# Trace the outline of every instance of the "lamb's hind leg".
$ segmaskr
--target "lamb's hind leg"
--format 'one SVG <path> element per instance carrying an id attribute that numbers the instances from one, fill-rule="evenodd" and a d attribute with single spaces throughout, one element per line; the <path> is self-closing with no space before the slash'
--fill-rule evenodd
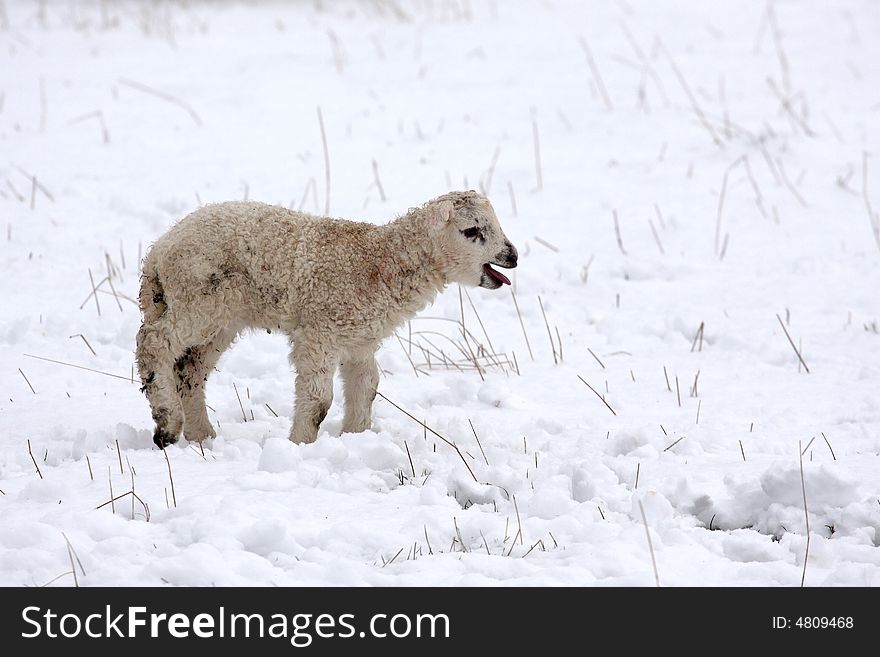
<path id="1" fill-rule="evenodd" d="M 306 334 L 301 332 L 293 336 L 294 345 L 291 354 L 291 360 L 296 370 L 295 396 L 295 408 L 290 440 L 299 443 L 310 443 L 316 440 L 319 426 L 325 417 L 331 405 L 333 396 L 333 378 L 338 362 L 337 353 L 320 342 L 320 333 Z"/>
<path id="2" fill-rule="evenodd" d="M 348 353 L 340 367 L 340 372 L 343 380 L 345 399 L 345 411 L 342 427 L 342 432 L 361 432 L 367 430 L 371 423 L 371 407 L 374 400 L 379 379 L 379 370 L 375 358 L 373 349 Z"/>
<path id="3" fill-rule="evenodd" d="M 212 340 L 204 344 L 187 348 L 175 364 L 175 371 L 178 377 L 178 388 L 180 393 L 184 415 L 183 433 L 187 440 L 199 442 L 207 438 L 212 438 L 216 435 L 208 417 L 205 399 L 205 385 L 208 377 L 222 354 L 229 346 L 236 335 L 235 331 L 225 330 L 220 333 Z"/>

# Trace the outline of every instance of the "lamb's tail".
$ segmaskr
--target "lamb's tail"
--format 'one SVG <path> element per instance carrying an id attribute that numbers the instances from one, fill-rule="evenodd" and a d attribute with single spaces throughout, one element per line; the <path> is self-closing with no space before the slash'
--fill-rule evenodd
<path id="1" fill-rule="evenodd" d="M 139 295 L 139 305 L 144 317 L 144 324 L 151 324 L 165 313 L 167 307 L 164 290 L 156 267 L 155 258 L 151 257 L 153 253 L 148 253 L 144 260 L 141 277 L 141 283 Z"/>

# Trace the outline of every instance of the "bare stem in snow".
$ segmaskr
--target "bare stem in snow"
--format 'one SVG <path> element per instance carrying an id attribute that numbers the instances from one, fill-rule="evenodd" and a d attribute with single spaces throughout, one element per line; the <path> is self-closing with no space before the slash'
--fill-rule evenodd
<path id="1" fill-rule="evenodd" d="M 27 440 L 28 452 L 36 469 L 37 474 L 39 475 L 40 479 L 43 479 L 43 476 L 38 465 L 36 460 L 33 455 L 30 440 Z"/>
<path id="2" fill-rule="evenodd" d="M 603 80 L 592 54 L 592 52 L 585 38 L 579 35 L 578 40 L 585 53 L 588 65 L 594 80 L 606 107 L 609 111 L 613 110 L 613 105 L 609 96 Z"/>
<path id="3" fill-rule="evenodd" d="M 776 314 L 777 319 L 785 334 L 788 340 L 796 354 L 800 362 L 808 374 L 810 371 L 801 354 L 801 353 L 795 344 L 785 326 L 779 314 Z"/>
<path id="4" fill-rule="evenodd" d="M 659 589 L 660 585 L 659 576 L 651 536 L 642 502 L 639 499 L 638 503 L 646 534 L 647 541 L 651 558 L 652 566 L 656 585 Z"/>
<path id="5" fill-rule="evenodd" d="M 330 173 L 330 166 L 327 142 L 322 113 L 321 108 L 317 107 L 317 113 L 321 136 L 325 168 L 325 205 L 324 212 L 325 216 L 329 216 L 330 212 L 330 184 L 331 180 Z"/>
<path id="6" fill-rule="evenodd" d="M 540 191 L 543 189 L 543 180 L 540 147 L 540 143 L 538 127 L 535 108 L 532 108 L 531 113 L 531 119 L 533 135 L 534 158 L 535 160 L 536 176 L 537 190 Z"/>
<path id="7" fill-rule="evenodd" d="M 383 399 L 416 422 L 423 426 L 424 429 L 440 439 L 446 444 L 454 449 L 457 453 L 475 482 L 479 483 L 479 481 L 473 472 L 457 445 L 440 434 L 430 427 L 424 422 L 420 420 L 389 399 L 377 390 L 375 394 Z"/>
<path id="8" fill-rule="evenodd" d="M 804 561 L 801 581 L 800 586 L 804 587 L 810 543 L 810 532 L 809 517 L 807 503 L 803 465 L 803 452 L 801 448 L 801 441 L 799 441 L 799 456 L 800 478 L 801 479 L 806 529 L 806 543 Z"/>
<path id="9" fill-rule="evenodd" d="M 868 153 L 863 151 L 862 164 L 863 162 L 862 191 L 862 195 L 875 240 L 880 249 L 880 215 L 874 211 L 868 193 L 867 185 L 868 177 Z"/>
<path id="10" fill-rule="evenodd" d="M 193 108 L 183 101 L 168 93 L 160 91 L 135 81 L 125 78 L 120 78 L 118 81 L 121 85 L 129 87 L 149 95 L 162 99 L 183 109 L 192 118 L 196 125 L 201 126 L 202 120 Z"/>
<path id="11" fill-rule="evenodd" d="M 579 375 L 577 375 L 580 380 L 599 398 L 612 413 L 615 417 L 617 414 L 616 412 L 605 399 L 602 395 L 595 390 L 585 379 Z"/>

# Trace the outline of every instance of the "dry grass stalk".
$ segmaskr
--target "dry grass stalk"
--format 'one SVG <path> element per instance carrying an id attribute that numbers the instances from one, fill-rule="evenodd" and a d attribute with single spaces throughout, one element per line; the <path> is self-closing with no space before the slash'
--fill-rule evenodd
<path id="1" fill-rule="evenodd" d="M 833 449 L 830 444 L 830 443 L 824 433 L 821 433 L 821 434 L 829 449 L 834 460 L 836 461 L 836 456 Z"/>
<path id="2" fill-rule="evenodd" d="M 92 468 L 90 462 L 89 456 L 87 454 L 86 457 L 87 465 L 91 481 L 94 481 L 94 478 Z"/>
<path id="3" fill-rule="evenodd" d="M 243 407 L 243 404 L 238 391 L 237 386 L 235 382 L 233 382 L 234 389 L 242 414 L 244 423 L 248 421 L 245 411 Z"/>
<path id="4" fill-rule="evenodd" d="M 101 314 L 100 306 L 97 294 L 97 287 L 95 286 L 94 279 L 92 273 L 90 269 L 88 269 L 89 276 L 91 283 L 93 296 L 94 296 L 97 312 L 97 313 L 100 318 Z"/>
<path id="5" fill-rule="evenodd" d="M 776 161 L 777 169 L 780 175 L 781 180 L 785 186 L 792 194 L 795 197 L 802 207 L 808 207 L 808 203 L 789 179 L 785 171 L 784 165 L 781 159 L 777 158 Z"/>
<path id="6" fill-rule="evenodd" d="M 587 348 L 587 350 L 597 362 L 601 367 L 602 369 L 606 369 L 604 364 L 594 352 L 589 348 Z"/>
<path id="7" fill-rule="evenodd" d="M 880 216 L 874 210 L 870 200 L 867 187 L 868 175 L 868 153 L 863 150 L 862 159 L 862 196 L 871 226 L 873 235 L 878 246 L 880 249 Z"/>
<path id="8" fill-rule="evenodd" d="M 643 505 L 640 499 L 638 503 L 646 534 L 647 541 L 649 549 L 656 586 L 660 588 L 660 581 L 651 537 Z"/>
<path id="9" fill-rule="evenodd" d="M 404 443 L 409 461 L 411 468 L 413 478 L 415 478 L 416 474 L 411 454 L 407 443 L 404 439 Z"/>
<path id="10" fill-rule="evenodd" d="M 28 386 L 33 394 L 36 394 L 35 390 L 30 382 L 27 377 L 21 369 L 22 368 L 18 368 L 19 372 L 26 382 Z"/>
<path id="11" fill-rule="evenodd" d="M 112 482 L 112 474 L 110 466 L 108 464 L 108 483 L 110 495 L 110 499 L 109 502 L 111 506 L 111 511 L 115 516 L 115 498 L 113 493 Z M 96 508 L 100 509 L 102 506 L 106 505 L 106 503 Z"/>
<path id="12" fill-rule="evenodd" d="M 468 421 L 476 440 L 487 467 L 489 463 L 484 450 L 481 443 L 473 424 L 469 417 Z"/>
<path id="13" fill-rule="evenodd" d="M 372 167 L 374 176 L 374 180 L 377 188 L 379 192 L 381 201 L 384 202 L 387 200 L 379 175 L 378 164 L 376 160 L 372 158 Z"/>
<path id="14" fill-rule="evenodd" d="M 274 411 L 274 409 L 267 403 L 264 404 L 267 408 L 276 418 L 280 416 Z"/>
<path id="15" fill-rule="evenodd" d="M 112 377 L 121 379 L 126 381 L 130 381 L 130 377 L 110 373 L 95 369 L 73 364 L 38 356 L 27 354 L 22 354 L 24 356 L 53 363 L 80 369 Z"/>
<path id="16" fill-rule="evenodd" d="M 202 120 L 193 108 L 183 101 L 170 94 L 163 92 L 126 78 L 119 78 L 118 83 L 123 85 L 164 100 L 181 108 L 192 118 L 196 125 L 201 126 Z"/>
<path id="17" fill-rule="evenodd" d="M 615 208 L 612 212 L 615 233 L 617 244 L 622 255 L 626 256 L 627 254 L 623 244 L 619 223 L 617 210 Z"/>
<path id="18" fill-rule="evenodd" d="M 691 353 L 696 349 L 701 352 L 702 350 L 703 338 L 705 322 L 701 322 L 696 333 L 692 342 Z"/>
<path id="19" fill-rule="evenodd" d="M 516 295 L 511 287 L 511 294 L 512 298 L 522 330 L 525 341 L 531 360 L 534 361 L 534 357 L 527 334 L 519 307 L 516 299 Z"/>
<path id="20" fill-rule="evenodd" d="M 531 113 L 531 118 L 533 137 L 533 144 L 535 164 L 536 174 L 537 191 L 541 191 L 543 188 L 543 179 L 541 162 L 540 141 L 535 108 L 532 108 Z"/>
<path id="21" fill-rule="evenodd" d="M 741 449 L 741 452 L 744 463 L 746 461 L 746 457 L 745 457 L 743 444 L 741 440 L 739 440 L 739 445 Z"/>
<path id="22" fill-rule="evenodd" d="M 707 118 L 693 93 L 689 87 L 686 80 L 663 43 L 658 37 L 657 42 L 661 51 L 662 51 L 671 67 L 680 85 L 690 101 L 692 108 L 699 121 L 710 135 L 716 146 L 723 149 L 723 143 Z"/>
<path id="23" fill-rule="evenodd" d="M 27 439 L 28 452 L 36 469 L 36 471 L 42 481 L 43 476 L 38 465 L 36 460 L 33 455 L 30 441 L 31 440 Z"/>
<path id="24" fill-rule="evenodd" d="M 806 372 L 809 373 L 810 371 L 802 356 L 800 351 L 797 347 L 792 339 L 781 318 L 778 313 L 776 315 L 777 319 L 785 334 L 788 340 L 796 354 L 799 360 L 800 364 L 802 364 Z"/>
<path id="25" fill-rule="evenodd" d="M 515 218 L 517 215 L 517 208 L 515 196 L 513 186 L 511 181 L 508 181 L 507 184 L 511 206 L 512 214 Z"/>
<path id="26" fill-rule="evenodd" d="M 168 449 L 163 449 L 162 451 L 166 461 L 170 482 L 172 494 L 173 505 L 176 509 L 177 506 L 175 488 L 173 478 L 172 470 L 169 457 L 168 456 Z"/>
<path id="27" fill-rule="evenodd" d="M 558 364 L 557 352 L 553 338 L 540 295 L 539 294 L 538 299 L 539 303 L 551 346 L 554 363 L 555 365 Z"/>
<path id="28" fill-rule="evenodd" d="M 585 38 L 579 35 L 578 40 L 585 53 L 587 62 L 594 80 L 602 98 L 607 110 L 612 111 L 613 105 L 593 56 L 592 52 Z"/>
<path id="29" fill-rule="evenodd" d="M 560 252 L 559 248 L 543 239 L 537 236 L 533 237 L 538 243 L 556 253 Z"/>
<path id="30" fill-rule="evenodd" d="M 69 336 L 69 339 L 80 337 L 92 354 L 96 356 L 97 355 L 95 351 L 92 347 L 89 342 L 83 334 L 81 333 Z"/>
<path id="31" fill-rule="evenodd" d="M 479 481 L 457 445 L 440 434 L 430 427 L 424 422 L 420 420 L 388 398 L 377 390 L 376 395 L 380 397 L 423 427 L 426 431 L 431 433 L 456 451 L 471 476 L 475 482 L 479 483 Z"/>
<path id="32" fill-rule="evenodd" d="M 649 219 L 648 222 L 653 236 L 656 244 L 661 255 L 665 255 L 665 251 L 664 249 L 658 233 L 654 225 L 652 220 Z"/>
<path id="33" fill-rule="evenodd" d="M 782 42 L 781 33 L 775 13 L 772 1 L 768 1 L 766 13 L 767 24 L 769 25 L 780 66 L 783 88 L 788 93 L 790 93 L 790 69 L 787 57 L 784 50 Z"/>
<path id="34" fill-rule="evenodd" d="M 501 150 L 501 146 L 497 146 L 494 152 L 488 169 L 485 175 L 485 183 L 481 179 L 480 183 L 481 193 L 485 196 L 489 196 L 493 179 L 494 173 Z"/>
<path id="35" fill-rule="evenodd" d="M 806 529 L 806 543 L 803 570 L 800 586 L 804 587 L 810 544 L 810 530 L 808 509 L 803 466 L 803 453 L 801 449 L 801 441 L 799 441 L 799 457 L 800 477 L 801 481 Z"/>
<path id="36" fill-rule="evenodd" d="M 680 442 L 686 438 L 686 436 L 682 436 L 676 440 L 665 448 L 663 451 L 665 452 L 670 450 L 671 449 Z"/>
<path id="37" fill-rule="evenodd" d="M 120 448 L 118 440 L 116 440 L 115 443 L 117 451 L 120 474 L 124 474 L 124 473 Z"/>
<path id="38" fill-rule="evenodd" d="M 597 391 L 582 377 L 578 374 L 578 378 L 592 391 L 615 416 L 617 415 L 616 411 L 614 410 L 601 394 Z"/>
<path id="39" fill-rule="evenodd" d="M 322 144 L 324 158 L 325 172 L 325 200 L 324 215 L 329 217 L 330 211 L 330 186 L 331 180 L 329 155 L 324 124 L 321 108 L 317 106 L 317 115 L 320 129 Z"/>

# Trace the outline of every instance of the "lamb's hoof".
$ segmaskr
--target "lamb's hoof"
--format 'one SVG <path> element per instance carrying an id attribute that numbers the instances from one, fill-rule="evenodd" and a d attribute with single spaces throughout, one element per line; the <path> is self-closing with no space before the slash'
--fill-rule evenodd
<path id="1" fill-rule="evenodd" d="M 172 435 L 162 428 L 157 428 L 154 433 L 153 440 L 157 447 L 164 450 L 166 446 L 176 443 L 178 439 L 177 437 Z"/>

